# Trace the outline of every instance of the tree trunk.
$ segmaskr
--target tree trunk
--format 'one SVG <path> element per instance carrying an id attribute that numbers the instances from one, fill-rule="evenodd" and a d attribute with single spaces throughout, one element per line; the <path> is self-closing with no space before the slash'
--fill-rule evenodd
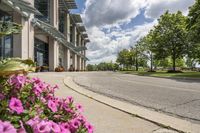
<path id="1" fill-rule="evenodd" d="M 136 56 L 136 71 L 138 71 L 138 60 Z"/>
<path id="2" fill-rule="evenodd" d="M 176 59 L 175 50 L 173 50 L 173 58 L 172 56 L 173 64 L 173 70 L 175 73 L 176 69 Z"/>
<path id="3" fill-rule="evenodd" d="M 138 56 L 137 45 L 136 48 L 136 71 L 138 71 Z"/>
<path id="4" fill-rule="evenodd" d="M 150 65 L 151 69 L 150 67 L 152 73 L 153 69 L 153 56 L 151 51 L 151 67 Z"/>

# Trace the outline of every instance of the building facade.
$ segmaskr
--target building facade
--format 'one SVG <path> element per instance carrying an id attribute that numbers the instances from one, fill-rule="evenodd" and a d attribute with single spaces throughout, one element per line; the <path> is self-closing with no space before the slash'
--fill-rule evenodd
<path id="1" fill-rule="evenodd" d="M 18 57 L 24 59 L 30 58 L 36 62 L 37 66 L 47 66 L 50 71 L 54 71 L 56 67 L 60 66 L 64 67 L 68 71 L 81 71 L 86 69 L 86 60 L 87 62 L 86 53 L 86 45 L 89 41 L 87 33 L 82 21 L 80 14 L 71 14 L 69 10 L 77 8 L 75 0 L 0 0 L 0 21 L 11 21 L 22 25 L 22 30 L 20 34 L 15 34 L 7 36 L 0 38 L 0 59 L 11 57 Z"/>

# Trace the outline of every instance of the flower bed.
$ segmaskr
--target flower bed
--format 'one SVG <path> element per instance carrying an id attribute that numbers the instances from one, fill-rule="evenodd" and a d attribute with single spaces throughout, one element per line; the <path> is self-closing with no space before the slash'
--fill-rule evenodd
<path id="1" fill-rule="evenodd" d="M 93 127 L 86 119 L 82 114 L 83 110 L 82 105 L 74 103 L 74 99 L 70 96 L 65 98 L 59 98 L 54 95 L 55 90 L 58 89 L 58 86 L 52 86 L 44 82 L 38 78 L 30 78 L 26 76 L 22 75 L 15 75 L 7 79 L 1 80 L 0 87 L 0 133 L 23 133 L 27 132 L 34 133 L 93 133 Z"/>

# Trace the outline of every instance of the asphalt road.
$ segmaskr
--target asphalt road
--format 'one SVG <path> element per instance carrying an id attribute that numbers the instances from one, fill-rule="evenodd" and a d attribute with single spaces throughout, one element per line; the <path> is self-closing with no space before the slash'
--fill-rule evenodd
<path id="1" fill-rule="evenodd" d="M 185 119 L 192 121 L 190 122 L 200 123 L 200 82 L 197 81 L 172 79 L 157 78 L 140 76 L 124 74 L 117 73 L 111 72 L 88 72 L 84 73 L 79 73 L 69 74 L 74 76 L 74 81 L 80 85 L 92 91 L 111 97 L 128 102 L 134 104 L 158 111 L 171 115 Z"/>

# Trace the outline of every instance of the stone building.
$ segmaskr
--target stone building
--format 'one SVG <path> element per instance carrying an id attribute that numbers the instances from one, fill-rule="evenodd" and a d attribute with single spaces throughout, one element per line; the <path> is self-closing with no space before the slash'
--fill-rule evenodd
<path id="1" fill-rule="evenodd" d="M 86 44 L 90 41 L 86 32 L 85 26 L 83 25 L 82 20 L 80 14 L 74 14 L 70 13 L 70 9 L 76 9 L 77 7 L 75 0 L 0 0 L 0 21 L 11 21 L 19 24 L 23 26 L 21 33 L 19 34 L 10 35 L 0 38 L 0 59 L 11 57 L 19 57 L 23 59 L 32 58 L 37 64 L 37 66 L 47 66 L 50 71 L 54 71 L 57 66 L 63 66 L 67 70 L 73 70 L 80 71 L 85 70 L 86 62 L 87 61 L 86 54 Z"/>

